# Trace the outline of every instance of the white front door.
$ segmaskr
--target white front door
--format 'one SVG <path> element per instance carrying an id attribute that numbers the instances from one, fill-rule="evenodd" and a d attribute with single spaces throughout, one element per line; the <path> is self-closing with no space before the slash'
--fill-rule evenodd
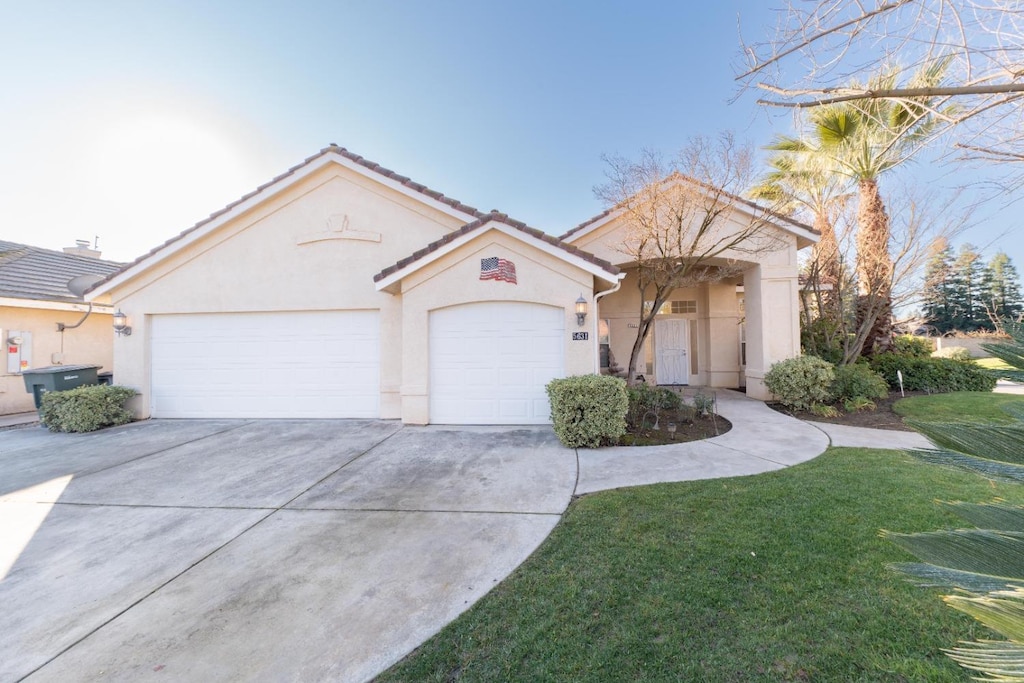
<path id="1" fill-rule="evenodd" d="M 655 322 L 655 365 L 656 383 L 660 385 L 684 385 L 689 383 L 689 360 L 688 356 L 689 338 L 689 321 L 685 319 L 658 318 Z"/>

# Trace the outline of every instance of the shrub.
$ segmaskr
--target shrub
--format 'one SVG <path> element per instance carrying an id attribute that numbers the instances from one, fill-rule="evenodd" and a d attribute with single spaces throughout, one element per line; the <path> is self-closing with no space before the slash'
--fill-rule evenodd
<path id="1" fill-rule="evenodd" d="M 711 414 L 715 407 L 715 397 L 707 395 L 701 392 L 699 392 L 694 395 L 693 400 L 694 408 L 697 414 L 701 416 L 706 416 Z"/>
<path id="2" fill-rule="evenodd" d="M 877 406 L 874 402 L 867 398 L 862 396 L 852 398 L 848 399 L 843 402 L 844 408 L 846 412 L 860 412 L 865 410 L 876 411 Z"/>
<path id="3" fill-rule="evenodd" d="M 50 392 L 43 395 L 40 416 L 42 424 L 54 432 L 90 432 L 106 427 L 124 424 L 132 421 L 133 413 L 124 407 L 125 401 L 139 393 L 128 387 L 104 385 L 92 385 L 59 392 Z"/>
<path id="4" fill-rule="evenodd" d="M 940 348 L 931 354 L 931 357 L 936 358 L 944 358 L 961 361 L 968 361 L 972 360 L 972 356 L 970 352 L 966 347 L 954 346 Z"/>
<path id="5" fill-rule="evenodd" d="M 825 402 L 830 399 L 830 389 L 835 378 L 833 364 L 814 356 L 802 356 L 789 359 L 773 364 L 765 375 L 764 380 L 766 386 L 784 405 L 800 410 L 808 410 L 813 404 Z"/>
<path id="6" fill-rule="evenodd" d="M 592 448 L 605 444 L 615 443 L 625 432 L 625 418 L 628 406 L 625 380 L 611 376 L 587 375 L 553 380 L 545 387 L 551 404 L 553 426 L 556 435 L 564 445 L 571 448 L 588 447 Z"/>
<path id="7" fill-rule="evenodd" d="M 826 418 L 833 418 L 838 417 L 839 411 L 834 406 L 820 403 L 814 403 L 809 407 L 809 412 L 816 416 Z"/>
<path id="8" fill-rule="evenodd" d="M 924 337 L 919 337 L 911 335 L 901 335 L 894 337 L 893 341 L 892 352 L 898 355 L 919 358 L 925 358 L 931 356 L 934 348 L 934 345 L 931 339 Z"/>
<path id="9" fill-rule="evenodd" d="M 941 393 L 957 391 L 993 391 L 996 382 L 995 378 L 982 368 L 973 363 L 941 358 L 915 358 L 886 353 L 875 356 L 871 361 L 871 367 L 883 377 L 891 387 L 898 388 L 897 370 L 902 372 L 904 388 L 911 391 L 924 391 L 930 393 Z"/>
<path id="10" fill-rule="evenodd" d="M 829 318 L 821 317 L 804 326 L 801 330 L 801 346 L 805 354 L 815 356 L 834 364 L 842 362 L 844 356 L 843 341 L 843 335 L 837 322 Z"/>
<path id="11" fill-rule="evenodd" d="M 853 364 L 834 368 L 835 378 L 830 390 L 834 402 L 845 402 L 851 399 L 861 398 L 868 399 L 877 399 L 884 398 L 888 395 L 889 389 L 887 382 L 867 365 L 862 363 Z"/>
<path id="12" fill-rule="evenodd" d="M 679 410 L 682 405 L 682 398 L 670 389 L 659 387 L 653 387 L 644 383 L 640 383 L 627 388 L 628 406 L 626 418 L 627 424 L 630 430 L 636 431 L 642 428 L 645 417 L 653 414 L 656 422 L 658 413 L 663 410 Z"/>

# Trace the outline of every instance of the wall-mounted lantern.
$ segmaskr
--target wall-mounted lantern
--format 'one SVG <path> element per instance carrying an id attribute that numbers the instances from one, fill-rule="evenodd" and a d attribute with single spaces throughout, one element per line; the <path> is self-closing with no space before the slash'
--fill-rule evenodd
<path id="1" fill-rule="evenodd" d="M 128 324 L 128 316 L 119 309 L 113 314 L 113 327 L 117 335 L 131 336 L 132 329 Z"/>
<path id="2" fill-rule="evenodd" d="M 575 311 L 576 313 L 578 326 L 582 327 L 584 325 L 588 307 L 588 304 L 581 294 L 575 303 Z"/>

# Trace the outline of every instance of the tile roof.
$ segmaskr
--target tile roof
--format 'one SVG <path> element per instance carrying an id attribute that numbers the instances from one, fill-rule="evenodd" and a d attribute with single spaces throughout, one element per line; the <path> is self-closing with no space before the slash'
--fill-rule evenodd
<path id="1" fill-rule="evenodd" d="M 374 276 L 374 281 L 377 282 L 403 269 L 431 253 L 493 221 L 504 224 L 575 256 L 585 260 L 617 276 L 621 270 L 614 265 L 542 231 L 515 220 L 500 212 L 492 211 L 435 241 L 393 265 L 386 268 Z"/>
<path id="2" fill-rule="evenodd" d="M 723 196 L 763 212 L 772 217 L 786 222 L 799 229 L 805 230 L 818 236 L 818 231 L 808 225 L 765 207 L 755 202 L 719 188 L 717 191 L 721 192 Z M 613 213 L 619 205 L 611 207 L 583 222 L 561 235 L 560 239 L 566 239 L 580 231 Z M 715 190 L 712 186 L 707 183 L 679 173 L 674 173 L 665 179 L 667 181 L 675 177 L 708 189 Z"/>
<path id="3" fill-rule="evenodd" d="M 0 297 L 72 303 L 83 302 L 83 297 L 73 295 L 67 288 L 68 281 L 80 275 L 90 274 L 105 277 L 119 270 L 122 264 L 104 260 L 0 240 Z"/>
<path id="4" fill-rule="evenodd" d="M 176 242 L 218 218 L 277 183 L 291 176 L 312 162 L 328 154 L 335 153 L 365 168 L 426 196 L 460 211 L 476 217 L 485 216 L 483 212 L 410 179 L 335 144 L 331 144 L 292 167 L 206 218 L 135 259 L 93 286 L 92 290 L 110 280 L 120 272 L 128 270 Z"/>

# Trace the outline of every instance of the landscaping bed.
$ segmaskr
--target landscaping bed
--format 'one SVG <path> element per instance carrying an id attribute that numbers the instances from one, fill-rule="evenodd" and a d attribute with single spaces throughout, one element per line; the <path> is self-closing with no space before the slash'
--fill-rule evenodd
<path id="1" fill-rule="evenodd" d="M 654 429 L 649 423 L 644 426 L 628 432 L 619 439 L 619 445 L 628 446 L 648 446 L 687 442 L 711 438 L 728 432 L 732 427 L 731 423 L 719 415 L 712 413 L 705 416 L 694 416 L 692 409 L 686 408 L 682 410 L 666 410 L 659 413 L 658 428 Z M 669 424 L 676 424 L 675 433 L 669 431 Z"/>
<path id="2" fill-rule="evenodd" d="M 829 417 L 808 411 L 801 411 L 788 408 L 780 403 L 767 403 L 768 406 L 781 413 L 806 421 L 827 423 L 869 428 L 902 431 L 914 431 L 910 427 L 904 424 L 902 415 L 894 411 L 893 406 L 904 397 L 899 391 L 892 391 L 886 397 L 872 400 L 876 406 L 874 410 L 866 409 L 853 412 L 839 411 L 836 416 Z M 926 392 L 906 392 L 905 397 L 926 396 Z"/>

